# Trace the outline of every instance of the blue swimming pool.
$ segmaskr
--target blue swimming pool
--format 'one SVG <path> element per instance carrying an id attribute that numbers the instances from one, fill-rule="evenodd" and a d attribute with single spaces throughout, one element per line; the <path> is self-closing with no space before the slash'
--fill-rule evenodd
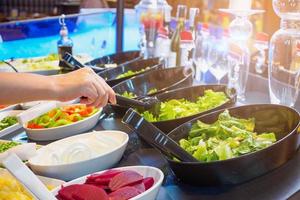
<path id="1" fill-rule="evenodd" d="M 21 58 L 44 56 L 50 53 L 57 53 L 57 48 L 56 43 L 59 38 L 59 28 L 58 17 L 50 18 L 35 20 L 19 22 L 0 24 L 0 59 Z M 114 10 L 100 10 L 91 12 L 66 17 L 66 22 L 70 31 L 70 36 L 74 43 L 73 54 L 88 54 L 93 57 L 98 57 L 109 54 L 114 53 L 116 44 L 115 36 L 116 32 L 115 23 L 116 15 Z M 124 50 L 137 50 L 138 48 L 139 37 L 138 22 L 133 10 L 126 10 L 125 15 L 124 46 Z"/>

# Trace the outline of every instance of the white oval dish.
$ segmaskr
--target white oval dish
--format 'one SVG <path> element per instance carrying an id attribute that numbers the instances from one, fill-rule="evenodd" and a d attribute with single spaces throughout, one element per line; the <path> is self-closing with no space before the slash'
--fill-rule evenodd
<path id="1" fill-rule="evenodd" d="M 63 139 L 52 143 L 37 150 L 37 155 L 29 160 L 28 163 L 30 167 L 36 174 L 63 180 L 69 180 L 102 170 L 110 168 L 120 160 L 126 148 L 129 138 L 126 133 L 119 131 L 96 131 L 89 133 L 83 134 Z"/>
<path id="2" fill-rule="evenodd" d="M 17 130 L 23 127 L 18 123 L 17 123 L 0 131 L 0 138 Z M 6 111 L 0 112 L 0 120 L 1 120 L 6 117 L 9 116 L 16 116 L 24 111 L 20 110 L 9 110 L 11 111 Z"/>
<path id="3" fill-rule="evenodd" d="M 160 187 L 161 187 L 164 176 L 163 172 L 159 169 L 154 167 L 146 166 L 127 166 L 129 167 L 124 167 L 116 168 L 114 169 L 123 170 L 131 170 L 137 172 L 143 176 L 146 177 L 153 177 L 154 179 L 154 185 L 146 191 L 133 198 L 129 199 L 132 200 L 155 200 L 158 194 Z M 87 175 L 69 182 L 62 185 L 63 186 L 67 186 L 75 184 L 83 184 L 85 181 L 88 175 Z M 52 192 L 55 195 L 57 195 L 59 190 L 61 189 L 61 185 L 60 187 L 55 188 Z M 99 174 L 103 173 L 108 170 L 104 170 L 106 171 L 97 172 L 97 174 Z"/>
<path id="4" fill-rule="evenodd" d="M 60 139 L 68 137 L 82 133 L 91 129 L 98 123 L 99 118 L 103 108 L 99 108 L 98 112 L 97 112 L 93 115 L 82 120 L 71 124 L 57 127 L 50 128 L 36 129 L 31 129 L 27 128 L 27 124 L 23 124 L 23 126 L 29 139 L 36 141 L 51 141 Z"/>
<path id="5" fill-rule="evenodd" d="M 22 110 L 19 104 L 12 104 L 14 105 L 10 105 L 1 109 L 0 108 L 0 112 L 8 111 L 15 110 Z"/>
<path id="6" fill-rule="evenodd" d="M 51 186 L 51 188 L 55 188 L 58 187 L 63 184 L 67 182 L 61 180 L 55 179 L 50 178 L 41 176 L 37 176 L 42 182 L 45 186 Z M 0 168 L 0 177 L 3 176 L 13 177 L 6 169 L 2 168 Z"/>

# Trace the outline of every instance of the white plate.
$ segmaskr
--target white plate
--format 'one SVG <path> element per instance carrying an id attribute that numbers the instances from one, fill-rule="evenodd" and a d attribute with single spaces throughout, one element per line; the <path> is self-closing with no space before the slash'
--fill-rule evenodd
<path id="1" fill-rule="evenodd" d="M 99 108 L 99 111 L 93 115 L 82 120 L 71 124 L 58 127 L 51 128 L 37 129 L 31 129 L 27 128 L 27 124 L 23 124 L 23 126 L 29 139 L 36 141 L 51 141 L 60 139 L 68 137 L 82 133 L 91 129 L 97 124 L 102 110 L 102 108 Z"/>
<path id="2" fill-rule="evenodd" d="M 37 155 L 29 160 L 28 163 L 32 170 L 37 174 L 49 177 L 65 180 L 70 180 L 92 173 L 109 168 L 116 164 L 122 157 L 127 145 L 129 137 L 126 133 L 119 131 L 98 131 L 79 135 L 63 139 L 42 147 L 37 151 Z M 91 151 L 93 148 L 97 150 Z M 69 164 L 66 160 L 70 160 Z"/>
<path id="3" fill-rule="evenodd" d="M 11 126 L 4 129 L 0 131 L 0 138 L 17 130 L 23 127 L 18 123 L 16 124 Z M 21 113 L 22 112 L 24 111 L 21 110 L 9 110 L 11 111 L 6 111 L 0 112 L 0 120 L 1 120 L 6 117 L 9 116 L 15 116 Z"/>
<path id="4" fill-rule="evenodd" d="M 155 200 L 157 196 L 163 180 L 164 176 L 163 172 L 159 169 L 154 167 L 144 166 L 131 166 L 127 167 L 116 168 L 114 169 L 125 170 L 130 170 L 138 172 L 140 174 L 145 177 L 153 177 L 154 179 L 154 185 L 146 191 L 135 197 L 130 200 Z M 67 183 L 63 184 L 63 186 L 66 186 L 74 184 L 80 184 L 84 183 L 87 177 L 88 176 L 84 176 L 84 177 L 79 178 Z M 62 188 L 60 187 L 53 189 L 52 192 L 55 195 L 57 195 L 59 190 Z M 107 170 L 100 172 L 99 173 L 99 174 L 104 172 Z"/>

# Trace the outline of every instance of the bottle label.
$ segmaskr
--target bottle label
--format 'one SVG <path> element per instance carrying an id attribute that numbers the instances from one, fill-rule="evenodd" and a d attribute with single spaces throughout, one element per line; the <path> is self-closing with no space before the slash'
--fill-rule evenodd
<path id="1" fill-rule="evenodd" d="M 171 68 L 176 67 L 177 53 L 175 52 L 170 52 L 170 54 L 168 60 L 168 68 Z"/>

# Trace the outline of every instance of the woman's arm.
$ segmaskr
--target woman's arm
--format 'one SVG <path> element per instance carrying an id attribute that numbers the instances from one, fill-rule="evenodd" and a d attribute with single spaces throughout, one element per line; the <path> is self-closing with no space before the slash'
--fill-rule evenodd
<path id="1" fill-rule="evenodd" d="M 105 106 L 109 100 L 112 103 L 116 103 L 114 91 L 105 83 L 105 81 L 96 74 L 90 68 L 85 68 L 64 75 L 50 76 L 46 76 L 24 73 L 0 73 L 0 103 L 5 105 L 38 100 L 50 100 L 69 101 L 81 97 L 85 97 L 82 102 L 90 105 L 99 106 Z"/>

